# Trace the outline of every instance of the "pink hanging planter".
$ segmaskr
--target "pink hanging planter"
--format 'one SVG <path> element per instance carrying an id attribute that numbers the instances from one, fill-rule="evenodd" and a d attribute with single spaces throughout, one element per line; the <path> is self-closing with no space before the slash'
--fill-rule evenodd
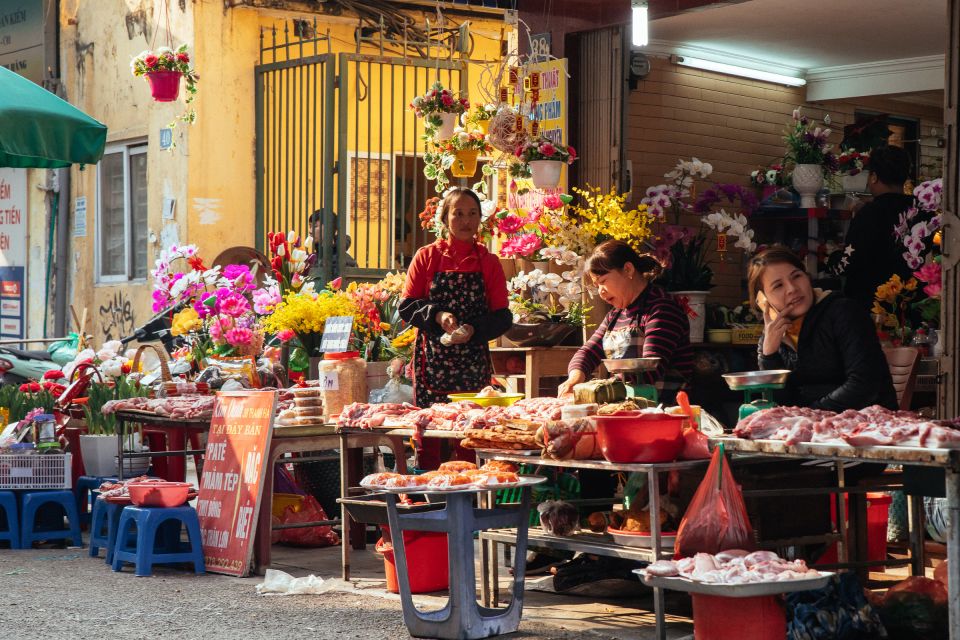
<path id="1" fill-rule="evenodd" d="M 158 102 L 170 102 L 175 101 L 178 97 L 182 73 L 178 71 L 153 71 L 145 74 L 151 88 L 151 93 L 154 100 Z"/>

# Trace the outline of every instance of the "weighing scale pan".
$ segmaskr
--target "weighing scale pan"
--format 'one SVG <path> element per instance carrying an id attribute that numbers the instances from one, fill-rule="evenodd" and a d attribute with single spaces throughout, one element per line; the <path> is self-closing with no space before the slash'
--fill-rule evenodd
<path id="1" fill-rule="evenodd" d="M 731 390 L 746 390 L 758 387 L 772 385 L 784 385 L 791 371 L 789 370 L 762 370 L 760 371 L 741 372 L 726 374 L 722 375 Z"/>
<path id="2" fill-rule="evenodd" d="M 646 358 L 608 359 L 602 361 L 605 367 L 609 373 L 626 373 L 653 370 L 660 364 L 660 357 L 648 357 Z"/>

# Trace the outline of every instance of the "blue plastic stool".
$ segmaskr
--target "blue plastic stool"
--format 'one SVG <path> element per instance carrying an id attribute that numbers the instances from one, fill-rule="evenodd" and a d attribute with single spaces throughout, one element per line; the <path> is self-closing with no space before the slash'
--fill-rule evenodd
<path id="1" fill-rule="evenodd" d="M 89 557 L 98 557 L 100 548 L 105 549 L 105 562 L 112 565 L 113 554 L 115 547 L 116 534 L 120 518 L 124 505 L 110 502 L 100 499 L 95 499 L 94 504 L 90 529 L 89 544 Z"/>
<path id="2" fill-rule="evenodd" d="M 116 480 L 116 477 L 86 476 L 80 476 L 77 481 L 74 490 L 76 497 L 77 507 L 80 518 L 80 525 L 86 525 L 90 524 L 93 510 L 91 504 L 96 498 L 99 493 L 98 489 L 103 482 L 109 480 Z"/>
<path id="3" fill-rule="evenodd" d="M 0 507 L 6 514 L 7 531 L 0 531 L 0 540 L 8 540 L 10 544 L 11 549 L 20 549 L 20 535 L 16 495 L 10 491 L 0 491 Z"/>
<path id="4" fill-rule="evenodd" d="M 73 493 L 68 490 L 38 490 L 36 491 L 26 491 L 21 494 L 22 506 L 21 537 L 20 543 L 22 548 L 29 549 L 34 541 L 43 540 L 63 540 L 70 539 L 74 546 L 82 546 L 83 542 L 80 531 L 78 511 Z M 68 521 L 68 528 L 49 531 L 34 531 L 36 517 L 40 508 L 47 504 L 56 504 L 62 506 Z"/>
<path id="5" fill-rule="evenodd" d="M 205 573 L 205 566 L 198 518 L 194 508 L 187 505 L 173 508 L 126 506 L 121 514 L 117 532 L 112 564 L 113 571 L 121 572 L 124 561 L 135 564 L 135 576 L 152 576 L 152 565 L 157 564 L 182 563 L 193 563 L 195 573 Z M 189 541 L 185 544 L 167 545 L 168 549 L 156 549 L 155 544 L 160 526 L 170 520 L 181 521 L 187 532 Z M 131 548 L 130 534 L 133 525 L 136 525 L 136 534 L 135 547 Z M 177 538 L 179 543 L 179 527 L 177 528 Z M 162 532 L 160 537 L 167 537 Z"/>

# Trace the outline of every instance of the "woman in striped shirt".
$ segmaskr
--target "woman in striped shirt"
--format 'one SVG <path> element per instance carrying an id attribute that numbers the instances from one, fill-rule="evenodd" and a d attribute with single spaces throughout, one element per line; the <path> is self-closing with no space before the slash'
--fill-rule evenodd
<path id="1" fill-rule="evenodd" d="M 638 382 L 657 385 L 661 390 L 661 401 L 673 402 L 675 394 L 687 381 L 692 373 L 693 355 L 689 340 L 689 323 L 686 313 L 676 300 L 653 282 L 661 273 L 662 265 L 650 254 L 639 254 L 623 241 L 611 240 L 597 246 L 587 264 L 587 270 L 599 290 L 600 297 L 613 307 L 593 335 L 577 352 L 568 366 L 568 379 L 559 387 L 559 396 L 571 393 L 574 385 L 585 381 L 605 358 L 615 359 L 656 357 L 660 359 L 658 367 L 642 374 Z"/>

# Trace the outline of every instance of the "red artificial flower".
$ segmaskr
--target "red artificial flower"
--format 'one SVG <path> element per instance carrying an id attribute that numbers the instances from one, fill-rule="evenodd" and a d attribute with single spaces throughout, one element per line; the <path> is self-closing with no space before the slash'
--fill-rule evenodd
<path id="1" fill-rule="evenodd" d="M 577 158 L 575 149 L 571 146 L 567 146 L 567 150 L 571 159 Z"/>
<path id="2" fill-rule="evenodd" d="M 176 54 L 176 59 L 180 62 L 185 63 L 189 63 L 190 59 L 188 54 L 184 52 L 181 52 Z"/>
<path id="3" fill-rule="evenodd" d="M 206 268 L 202 261 L 202 258 L 196 255 L 194 255 L 187 260 L 192 269 L 196 271 L 205 271 Z"/>
<path id="4" fill-rule="evenodd" d="M 270 262 L 272 270 L 276 273 L 280 273 L 282 269 L 283 262 L 283 258 L 280 256 L 275 256 Z"/>
<path id="5" fill-rule="evenodd" d="M 24 393 L 29 392 L 29 383 L 22 383 L 18 388 L 19 391 Z"/>
<path id="6" fill-rule="evenodd" d="M 121 370 L 122 374 L 127 374 L 131 373 L 132 369 L 132 364 L 129 362 L 124 362 L 121 366 Z"/>
<path id="7" fill-rule="evenodd" d="M 342 277 L 338 277 L 330 282 L 328 284 L 329 289 L 333 291 L 339 291 L 342 285 Z"/>
<path id="8" fill-rule="evenodd" d="M 57 380 L 65 377 L 61 369 L 54 369 L 48 371 L 44 373 L 43 378 L 45 380 Z"/>
<path id="9" fill-rule="evenodd" d="M 147 67 L 152 69 L 157 66 L 158 60 L 157 56 L 153 54 L 149 54 L 144 58 L 144 62 Z"/>

